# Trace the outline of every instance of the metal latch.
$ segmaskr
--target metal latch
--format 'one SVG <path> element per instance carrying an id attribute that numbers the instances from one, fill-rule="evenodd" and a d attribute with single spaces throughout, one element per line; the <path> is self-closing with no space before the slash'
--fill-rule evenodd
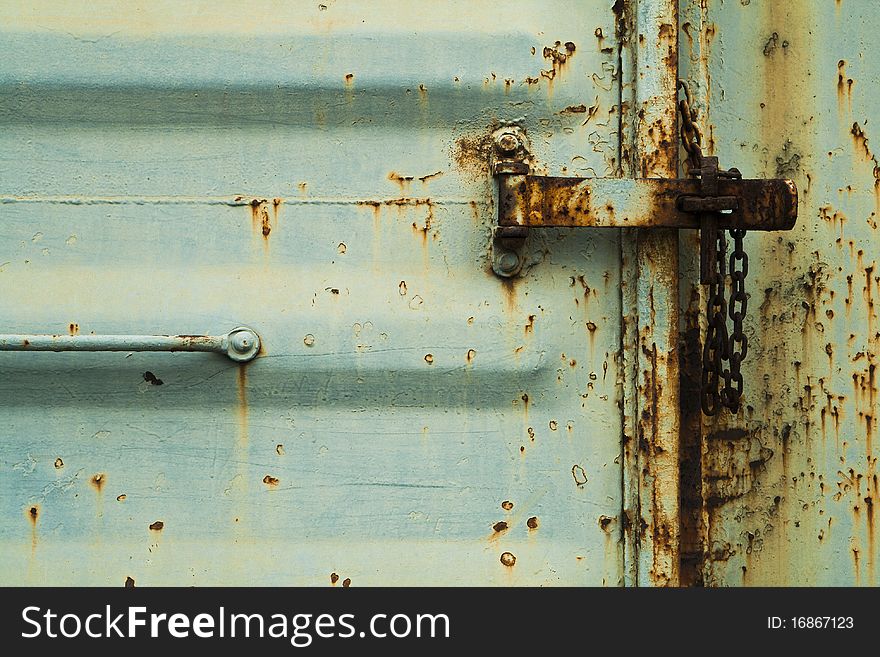
<path id="1" fill-rule="evenodd" d="M 717 157 L 704 157 L 705 164 L 698 177 L 671 179 L 649 178 L 590 178 L 539 176 L 530 174 L 530 155 L 524 131 L 517 127 L 505 127 L 496 132 L 495 141 L 496 149 L 491 168 L 497 184 L 498 216 L 494 234 L 493 269 L 501 277 L 517 276 L 522 266 L 521 249 L 531 229 L 569 227 L 650 229 L 655 228 L 706 229 L 708 223 L 716 230 L 734 229 L 768 231 L 793 229 L 797 216 L 797 189 L 790 179 L 743 179 L 734 171 L 717 171 Z M 514 251 L 515 258 L 504 257 Z"/>
<path id="2" fill-rule="evenodd" d="M 713 416 L 722 405 L 736 414 L 743 386 L 740 365 L 747 353 L 747 341 L 742 325 L 746 310 L 745 280 L 749 261 L 742 245 L 746 230 L 771 231 L 792 229 L 796 223 L 798 197 L 795 183 L 786 179 L 743 179 L 737 169 L 720 170 L 717 157 L 701 155 L 699 131 L 694 123 L 689 94 L 681 103 L 683 144 L 688 153 L 688 178 L 670 179 L 644 178 L 581 178 L 531 175 L 531 157 L 525 132 L 517 126 L 501 127 L 494 135 L 495 149 L 490 169 L 497 183 L 498 218 L 493 237 L 492 267 L 497 275 L 507 278 L 519 275 L 524 263 L 524 245 L 531 229 L 563 227 L 700 229 L 700 281 L 709 287 L 706 310 L 708 331 L 704 344 L 701 404 L 704 413 Z M 725 230 L 734 238 L 734 248 L 727 260 Z M 728 302 L 723 294 L 729 277 L 732 291 Z M 734 324 L 731 334 L 727 330 L 728 316 Z"/>

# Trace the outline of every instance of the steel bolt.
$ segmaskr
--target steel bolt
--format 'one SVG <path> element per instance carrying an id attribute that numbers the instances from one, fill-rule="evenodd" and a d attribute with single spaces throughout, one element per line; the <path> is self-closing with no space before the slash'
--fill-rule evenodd
<path id="1" fill-rule="evenodd" d="M 227 355 L 233 360 L 239 362 L 246 362 L 255 358 L 260 348 L 260 340 L 256 333 L 250 329 L 243 327 L 239 327 L 230 332 L 227 337 L 228 341 Z"/>
<path id="2" fill-rule="evenodd" d="M 512 251 L 505 251 L 498 256 L 496 260 L 496 268 L 500 273 L 507 274 L 513 274 L 518 268 L 520 264 L 520 260 L 517 254 Z"/>
<path id="3" fill-rule="evenodd" d="M 512 155 L 520 148 L 521 144 L 518 136 L 512 133 L 503 133 L 497 138 L 496 143 L 497 149 L 502 153 L 506 155 Z"/>

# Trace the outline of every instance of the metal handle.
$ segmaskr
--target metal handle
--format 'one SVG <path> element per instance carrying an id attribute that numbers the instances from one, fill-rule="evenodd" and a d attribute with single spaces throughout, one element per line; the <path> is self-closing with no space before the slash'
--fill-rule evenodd
<path id="1" fill-rule="evenodd" d="M 219 336 L 189 335 L 154 335 L 0 335 L 0 351 L 79 351 L 100 352 L 104 351 L 119 352 L 212 352 L 225 354 L 232 360 L 238 362 L 247 362 L 255 358 L 260 349 L 260 340 L 255 331 L 246 327 L 237 327 L 225 335 Z"/>

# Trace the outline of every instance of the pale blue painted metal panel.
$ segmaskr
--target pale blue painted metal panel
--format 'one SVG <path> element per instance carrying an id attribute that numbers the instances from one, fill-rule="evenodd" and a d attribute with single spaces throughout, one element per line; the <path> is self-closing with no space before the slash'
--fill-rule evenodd
<path id="1" fill-rule="evenodd" d="M 620 348 L 620 263 L 616 231 L 547 230 L 529 241 L 534 266 L 511 284 L 492 275 L 488 256 L 493 210 L 486 137 L 499 122 L 516 121 L 527 129 L 540 171 L 556 175 L 608 175 L 618 168 L 619 93 L 613 15 L 606 1 L 507 4 L 502 14 L 493 3 L 249 3 L 246 13 L 229 3 L 116 5 L 5 2 L 0 71 L 0 313 L 3 333 L 218 334 L 243 324 L 259 332 L 265 353 L 244 368 L 214 354 L 0 353 L 0 458 L 2 582 L 8 584 L 185 584 L 329 584 L 332 572 L 357 584 L 618 584 L 621 580 L 621 419 L 616 355 Z M 562 66 L 542 56 L 545 46 L 562 53 L 570 40 L 577 48 Z M 516 556 L 513 567 L 500 563 L 504 551 Z"/>

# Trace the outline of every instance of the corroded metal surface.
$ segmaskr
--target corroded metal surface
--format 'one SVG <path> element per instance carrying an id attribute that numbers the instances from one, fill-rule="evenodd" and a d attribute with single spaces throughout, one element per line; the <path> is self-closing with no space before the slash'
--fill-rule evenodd
<path id="1" fill-rule="evenodd" d="M 611 1 L 507 2 L 502 22 L 495 3 L 327 2 L 292 3 L 185 3 L 4 3 L 4 57 L 0 64 L 0 315 L 7 332 L 204 333 L 243 322 L 259 333 L 266 351 L 245 367 L 211 354 L 4 354 L 0 382 L 0 579 L 3 583 L 78 584 L 337 584 L 617 584 L 623 579 L 619 385 L 621 332 L 619 240 L 616 233 L 550 229 L 529 237 L 522 273 L 504 282 L 491 271 L 489 246 L 496 215 L 488 166 L 492 131 L 510 121 L 527 128 L 539 175 L 611 176 L 620 166 L 618 52 Z"/>
<path id="2" fill-rule="evenodd" d="M 695 179 L 623 178 L 570 178 L 538 176 L 508 175 L 499 178 L 499 225 L 614 228 L 632 228 L 647 229 L 666 228 L 693 229 L 699 227 L 699 203 L 700 181 Z M 731 200 L 731 213 L 719 216 L 717 225 L 724 228 L 745 228 L 751 230 L 789 230 L 794 227 L 797 216 L 797 190 L 791 181 L 783 179 L 766 180 L 723 180 L 718 182 L 718 196 Z"/>
<path id="3" fill-rule="evenodd" d="M 848 0 L 779 3 L 766 0 L 723 2 L 708 0 L 682 15 L 682 61 L 699 93 L 705 146 L 748 176 L 791 177 L 800 189 L 800 222 L 790 234 L 748 234 L 745 246 L 751 257 L 748 289 L 751 312 L 746 325 L 750 353 L 743 370 L 748 385 L 743 409 L 737 417 L 720 417 L 703 427 L 702 458 L 697 462 L 690 451 L 684 473 L 700 472 L 681 493 L 689 500 L 689 559 L 699 553 L 702 566 L 693 577 L 709 585 L 877 585 L 878 579 L 876 442 L 878 403 L 876 368 L 880 338 L 875 302 L 878 296 L 878 215 L 880 211 L 880 169 L 872 139 L 880 62 L 873 40 L 880 27 L 880 17 L 873 3 Z"/>

